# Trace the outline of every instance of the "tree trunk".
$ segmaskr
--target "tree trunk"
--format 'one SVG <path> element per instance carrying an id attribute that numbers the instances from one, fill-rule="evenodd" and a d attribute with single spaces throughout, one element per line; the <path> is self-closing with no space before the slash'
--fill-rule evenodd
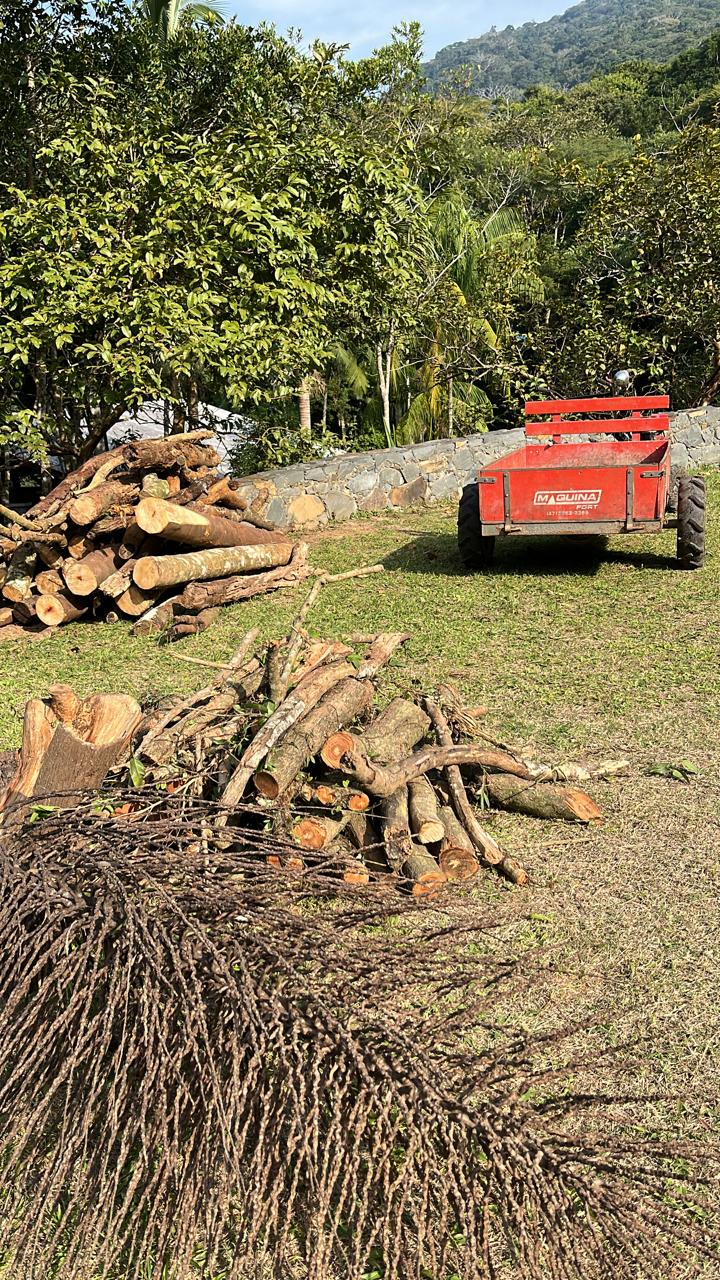
<path id="1" fill-rule="evenodd" d="M 343 681 L 329 692 L 302 720 L 295 724 L 276 749 L 271 765 L 256 773 L 254 779 L 256 789 L 266 798 L 275 799 L 282 794 L 310 759 L 317 754 L 324 742 L 343 725 L 351 722 L 371 705 L 373 694 L 371 685 L 352 677 Z"/>
<path id="2" fill-rule="evenodd" d="M 94 551 L 79 561 L 68 559 L 63 569 L 63 576 L 69 590 L 77 596 L 88 596 L 93 594 L 97 589 L 120 565 L 116 548 L 108 547 Z"/>
<path id="3" fill-rule="evenodd" d="M 26 704 L 22 744 L 18 768 L 0 802 L 0 812 L 21 811 L 33 797 L 49 796 L 55 806 L 70 807 L 76 798 L 63 793 L 95 789 L 101 784 L 109 770 L 121 759 L 142 716 L 141 709 L 135 700 L 125 695 L 94 695 L 82 701 L 74 697 L 71 690 L 60 686 L 48 705 L 36 698 Z"/>
<path id="4" fill-rule="evenodd" d="M 425 776 L 412 781 L 409 785 L 409 808 L 411 828 L 415 839 L 423 845 L 433 844 L 443 840 L 445 832 L 438 813 L 438 804 L 434 788 Z"/>
<path id="5" fill-rule="evenodd" d="M 192 506 L 181 506 L 162 499 L 147 498 L 140 501 L 135 512 L 135 519 L 140 528 L 149 534 L 161 535 L 164 539 L 199 548 L 212 548 L 285 543 L 288 537 L 280 532 L 260 530 L 248 523 L 226 519 L 213 508 L 202 509 Z"/>
<path id="6" fill-rule="evenodd" d="M 310 378 L 304 378 L 298 391 L 300 436 L 302 440 L 310 441 L 312 437 L 311 402 L 310 393 Z"/>
<path id="7" fill-rule="evenodd" d="M 133 572 L 134 581 L 139 587 L 148 590 L 173 586 L 185 582 L 211 579 L 241 572 L 248 573 L 289 563 L 292 552 L 292 543 L 283 543 L 213 549 L 171 556 L 144 556 L 136 562 Z"/>
<path id="8" fill-rule="evenodd" d="M 506 774 L 487 774 L 482 783 L 492 803 L 502 808 L 540 818 L 588 823 L 602 819 L 601 811 L 591 797 L 578 788 L 557 784 L 541 782 L 527 782 Z"/>

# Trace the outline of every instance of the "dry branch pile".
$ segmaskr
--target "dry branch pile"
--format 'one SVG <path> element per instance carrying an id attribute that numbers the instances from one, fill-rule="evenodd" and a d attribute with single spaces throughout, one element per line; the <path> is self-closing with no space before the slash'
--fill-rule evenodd
<path id="1" fill-rule="evenodd" d="M 198 431 L 177 436 L 132 442 L 89 459 L 23 516 L 0 505 L 0 640 L 11 640 L 23 633 L 35 638 L 62 624 L 84 618 L 133 619 L 140 633 L 161 629 L 169 640 L 199 632 L 211 624 L 216 607 L 297 583 L 314 572 L 307 566 L 307 549 L 251 514 L 237 491 L 237 482 L 218 473 L 219 456 L 205 441 L 212 432 Z"/>
<path id="2" fill-rule="evenodd" d="M 418 896 L 435 896 L 447 882 L 468 881 L 485 865 L 518 886 L 527 883 L 527 873 L 518 860 L 505 853 L 481 822 L 477 806 L 511 809 L 545 818 L 587 823 L 602 817 L 596 803 L 579 787 L 557 780 L 558 772 L 497 744 L 482 733 L 480 718 L 446 685 L 432 698 L 396 697 L 380 711 L 376 706 L 375 677 L 408 636 L 400 632 L 364 637 L 364 655 L 347 644 L 311 639 L 302 624 L 323 583 L 321 578 L 313 586 L 289 636 L 256 652 L 256 633 L 250 632 L 228 664 L 208 664 L 217 671 L 211 683 L 188 697 L 171 698 L 145 713 L 128 697 L 105 695 L 79 701 L 67 686 L 53 686 L 46 700 L 30 700 L 25 711 L 23 742 L 17 769 L 0 800 L 0 814 L 23 816 L 32 802 L 58 794 L 57 804 L 72 805 L 73 790 L 99 786 L 111 768 L 129 761 L 134 779 L 219 806 L 205 840 L 222 849 L 234 822 L 266 830 L 294 851 L 277 862 L 288 870 L 302 870 L 310 853 L 320 853 L 352 885 L 392 872 Z M 608 776 L 625 764 L 609 762 L 595 770 L 574 767 L 575 777 Z M 143 809 L 139 798 L 137 807 L 123 800 L 129 819 Z"/>

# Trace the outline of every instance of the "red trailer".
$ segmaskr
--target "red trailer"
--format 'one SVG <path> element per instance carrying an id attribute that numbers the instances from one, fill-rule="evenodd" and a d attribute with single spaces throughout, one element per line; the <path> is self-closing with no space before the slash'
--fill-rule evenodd
<path id="1" fill-rule="evenodd" d="M 493 557 L 496 538 L 523 535 L 607 535 L 625 533 L 657 532 L 672 525 L 677 527 L 677 555 L 681 568 L 698 569 L 704 562 L 705 490 L 701 477 L 682 476 L 679 482 L 676 520 L 669 517 L 670 479 L 669 399 L 665 395 L 529 402 L 525 405 L 526 444 L 481 468 L 476 482 L 466 485 L 460 503 L 458 522 L 458 546 L 465 567 L 474 571 L 487 566 Z M 580 435 L 596 438 L 577 440 Z"/>

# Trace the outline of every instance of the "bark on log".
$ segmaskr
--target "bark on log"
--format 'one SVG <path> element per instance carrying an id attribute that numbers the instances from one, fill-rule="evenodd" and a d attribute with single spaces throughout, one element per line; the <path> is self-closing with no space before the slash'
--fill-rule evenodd
<path id="1" fill-rule="evenodd" d="M 59 571 L 55 569 L 46 569 L 37 573 L 35 577 L 35 584 L 37 589 L 40 594 L 47 595 L 55 594 L 64 589 L 64 580 Z"/>
<path id="2" fill-rule="evenodd" d="M 151 634 L 163 630 L 172 623 L 174 616 L 174 610 L 179 600 L 179 596 L 174 596 L 150 607 L 133 625 L 133 634 L 140 636 Z"/>
<path id="3" fill-rule="evenodd" d="M 36 597 L 30 596 L 26 600 L 16 603 L 13 607 L 12 612 L 14 620 L 21 625 L 26 626 L 32 623 L 36 620 Z"/>
<path id="4" fill-rule="evenodd" d="M 199 438 L 207 438 L 212 432 L 190 433 L 157 439 L 135 441 L 125 446 L 125 457 L 129 465 L 145 471 L 156 470 L 170 470 L 179 465 L 184 470 L 192 470 L 203 467 L 216 468 L 220 463 L 220 457 L 214 448 L 197 443 Z"/>
<path id="5" fill-rule="evenodd" d="M 297 686 L 271 715 L 246 749 L 228 783 L 221 799 L 222 807 L 231 807 L 239 803 L 253 774 L 287 732 L 339 683 L 354 675 L 354 668 L 348 663 L 341 661 L 322 666 L 312 672 Z"/>
<path id="6" fill-rule="evenodd" d="M 120 565 L 116 548 L 108 547 L 92 551 L 81 560 L 68 559 L 63 568 L 63 576 L 69 590 L 77 596 L 88 596 L 93 594 L 97 589 Z"/>
<path id="7" fill-rule="evenodd" d="M 49 569 L 59 569 L 63 562 L 64 558 L 64 552 L 59 546 L 40 543 L 37 546 L 38 560 Z"/>
<path id="8" fill-rule="evenodd" d="M 49 796 L 58 807 L 72 806 L 75 798 L 61 793 L 97 788 L 124 753 L 141 718 L 141 709 L 135 700 L 125 695 L 94 695 L 77 704 L 76 712 L 71 721 L 63 722 L 45 702 L 35 698 L 26 705 L 22 745 L 18 768 L 0 802 L 0 812 L 21 812 L 32 797 Z"/>
<path id="9" fill-rule="evenodd" d="M 135 517 L 138 524 L 146 533 L 158 535 L 170 541 L 197 548 L 210 548 L 287 543 L 287 536 L 280 533 L 260 530 L 249 524 L 226 519 L 214 508 L 201 509 L 193 505 L 183 506 L 164 500 L 144 497 L 138 504 Z"/>
<path id="10" fill-rule="evenodd" d="M 601 811 L 591 797 L 578 788 L 545 782 L 527 782 L 506 774 L 487 774 L 482 784 L 492 803 L 502 808 L 540 818 L 588 823 L 602 819 Z"/>
<path id="11" fill-rule="evenodd" d="M 292 544 L 288 542 L 273 544 L 212 549 L 171 556 L 144 556 L 136 562 L 133 572 L 134 581 L 140 587 L 147 590 L 168 587 L 185 582 L 211 579 L 241 572 L 246 573 L 289 563 L 292 552 Z"/>
<path id="12" fill-rule="evenodd" d="M 305 765 L 317 752 L 330 735 L 346 723 L 351 722 L 371 705 L 373 695 L 371 685 L 351 677 L 344 680 L 334 688 L 302 719 L 294 725 L 277 748 L 272 762 L 254 776 L 255 787 L 265 797 L 275 799 L 282 794 Z"/>
<path id="13" fill-rule="evenodd" d="M 138 484 L 126 478 L 110 480 L 87 492 L 79 495 L 71 501 L 68 507 L 68 515 L 74 524 L 82 528 L 95 524 L 104 515 L 117 505 L 124 506 L 133 501 L 139 493 Z"/>
<path id="14" fill-rule="evenodd" d="M 7 577 L 2 590 L 2 595 L 13 604 L 23 602 L 31 597 L 33 590 L 33 576 L 36 566 L 37 556 L 35 548 L 29 543 L 21 543 L 15 549 L 7 566 Z"/>
<path id="15" fill-rule="evenodd" d="M 374 678 L 380 668 L 384 666 L 398 647 L 411 637 L 409 633 L 380 633 L 372 639 L 369 650 L 358 670 L 358 678 Z"/>
<path id="16" fill-rule="evenodd" d="M 38 596 L 36 608 L 38 618 L 45 626 L 54 627 L 79 620 L 88 612 L 88 602 L 86 598 L 72 596 L 68 591 L 62 591 L 54 594 Z"/>
<path id="17" fill-rule="evenodd" d="M 298 543 L 293 550 L 290 562 L 263 573 L 258 573 L 252 576 L 238 575 L 202 582 L 191 582 L 185 588 L 180 599 L 181 606 L 191 612 L 241 601 L 263 593 L 294 586 L 311 575 L 312 571 L 307 564 L 308 546 L 304 543 Z"/>
<path id="18" fill-rule="evenodd" d="M 423 845 L 437 843 L 443 840 L 445 834 L 443 824 L 439 816 L 437 798 L 433 787 L 426 777 L 421 777 L 409 783 L 409 808 L 411 829 L 416 840 Z"/>
<path id="19" fill-rule="evenodd" d="M 238 511 L 246 511 L 248 503 L 237 491 L 240 481 L 224 476 L 209 486 L 203 502 L 209 506 L 216 504 Z"/>
<path id="20" fill-rule="evenodd" d="M 438 861 L 448 880 L 462 881 L 473 877 L 479 871 L 479 862 L 472 842 L 450 806 L 441 806 L 440 817 L 443 828 L 443 837 L 441 842 Z"/>
<path id="21" fill-rule="evenodd" d="M 383 801 L 382 809 L 383 819 L 383 836 L 387 860 L 390 868 L 413 882 L 413 896 L 429 896 L 437 892 L 446 879 L 436 860 L 426 850 L 414 844 L 409 829 L 408 793 L 406 787 L 401 787 Z"/>
<path id="22" fill-rule="evenodd" d="M 505 856 L 495 840 L 487 833 L 478 821 L 468 797 L 458 763 L 447 763 L 444 770 L 452 805 L 459 820 L 470 837 L 475 847 L 489 864 L 502 867 Z M 431 699 L 426 699 L 425 703 L 439 739 L 442 748 L 449 752 L 453 750 L 452 735 L 446 719 L 439 706 Z"/>
<path id="23" fill-rule="evenodd" d="M 407 756 L 428 731 L 430 724 L 429 719 L 417 704 L 409 700 L 398 697 L 394 699 L 382 713 L 364 729 L 360 740 L 363 754 L 382 765 L 391 764 Z M 321 759 L 329 768 L 338 768 L 347 750 L 352 749 L 356 736 L 342 731 L 323 744 Z"/>
<path id="24" fill-rule="evenodd" d="M 189 636 L 200 634 L 214 624 L 220 611 L 216 608 L 203 610 L 198 614 L 175 614 L 172 624 L 160 638 L 159 643 L 164 644 L 172 643 Z"/>
<path id="25" fill-rule="evenodd" d="M 67 547 L 68 555 L 74 559 L 79 560 L 83 558 L 93 550 L 94 546 L 94 538 L 92 533 L 85 530 L 76 529 L 68 533 L 67 540 Z"/>

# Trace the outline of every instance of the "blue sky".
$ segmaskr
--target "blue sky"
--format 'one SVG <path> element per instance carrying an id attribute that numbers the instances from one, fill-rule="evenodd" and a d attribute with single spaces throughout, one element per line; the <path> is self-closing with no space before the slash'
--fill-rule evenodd
<path id="1" fill-rule="evenodd" d="M 356 4 L 340 3 L 336 0 L 264 0 L 228 0 L 227 9 L 245 23 L 255 25 L 264 20 L 272 22 L 283 32 L 292 27 L 300 29 L 306 41 L 316 37 L 331 41 L 348 43 L 355 55 L 365 54 L 386 40 L 393 26 L 403 20 L 418 19 L 425 30 L 425 51 L 428 58 L 444 45 L 482 34 L 492 26 L 518 25 L 529 20 L 540 21 L 567 8 L 572 0 L 489 0 L 485 3 L 468 3 L 464 0 L 438 0 L 358 0 Z"/>

